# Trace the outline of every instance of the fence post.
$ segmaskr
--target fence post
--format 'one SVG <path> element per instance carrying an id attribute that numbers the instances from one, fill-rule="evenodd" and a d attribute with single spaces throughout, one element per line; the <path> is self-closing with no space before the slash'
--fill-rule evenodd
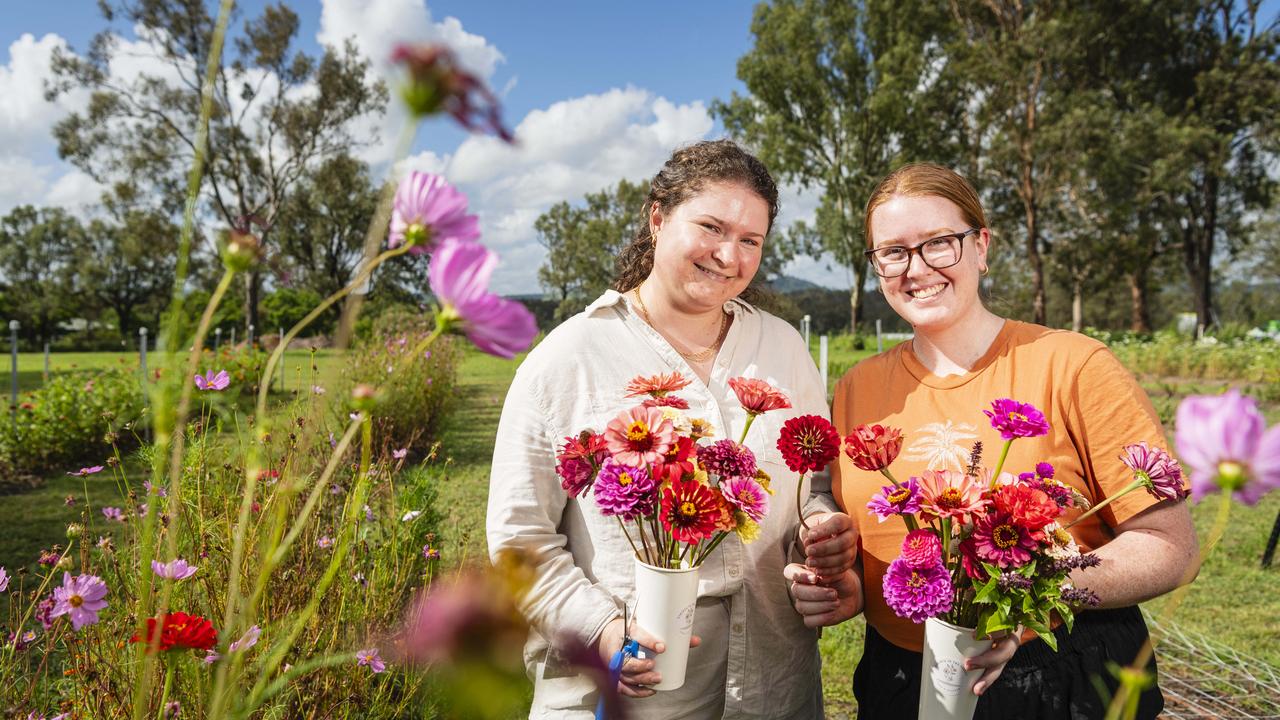
<path id="1" fill-rule="evenodd" d="M 875 321 L 876 333 L 877 353 L 883 353 L 882 328 L 882 322 L 880 318 Z"/>
<path id="2" fill-rule="evenodd" d="M 11 332 L 11 419 L 16 426 L 16 417 L 18 402 L 18 330 L 21 324 L 16 320 L 9 321 L 9 328 Z"/>
<path id="3" fill-rule="evenodd" d="M 251 349 L 253 344 L 254 336 L 254 330 L 255 328 L 253 324 L 248 325 L 247 344 L 247 348 Z"/>
<path id="4" fill-rule="evenodd" d="M 811 352 L 810 347 L 811 316 L 807 314 L 802 317 L 801 326 L 802 332 L 806 346 L 807 351 Z"/>
<path id="5" fill-rule="evenodd" d="M 213 349 L 216 355 L 216 353 L 221 343 L 222 330 L 220 327 L 215 329 L 215 341 Z"/>
<path id="6" fill-rule="evenodd" d="M 829 396 L 828 385 L 828 336 L 824 334 L 820 336 L 819 351 L 819 363 L 822 385 L 825 393 Z"/>
<path id="7" fill-rule="evenodd" d="M 46 384 L 49 380 L 50 362 L 50 344 L 46 341 L 44 344 L 44 365 L 42 381 Z"/>
<path id="8" fill-rule="evenodd" d="M 140 366 L 144 404 L 143 413 L 149 412 L 149 400 L 148 377 L 147 358 L 148 344 L 147 339 L 149 330 L 145 327 L 139 327 L 139 336 Z M 146 442 L 150 443 L 150 428 L 149 424 L 144 424 L 144 435 Z"/>
<path id="9" fill-rule="evenodd" d="M 236 343 L 235 336 L 236 338 L 236 330 L 235 326 L 232 326 L 230 332 L 230 338 L 229 342 L 232 353 L 235 351 Z"/>

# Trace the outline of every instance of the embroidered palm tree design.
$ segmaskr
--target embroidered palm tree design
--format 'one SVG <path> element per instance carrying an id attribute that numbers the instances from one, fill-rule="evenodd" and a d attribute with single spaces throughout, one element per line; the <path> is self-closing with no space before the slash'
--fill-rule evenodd
<path id="1" fill-rule="evenodd" d="M 927 469 L 934 470 L 950 469 L 962 472 L 967 464 L 973 440 L 977 440 L 976 427 L 969 423 L 954 424 L 951 420 L 926 424 L 914 433 L 914 439 L 902 454 L 903 459 L 911 461 L 924 462 Z"/>

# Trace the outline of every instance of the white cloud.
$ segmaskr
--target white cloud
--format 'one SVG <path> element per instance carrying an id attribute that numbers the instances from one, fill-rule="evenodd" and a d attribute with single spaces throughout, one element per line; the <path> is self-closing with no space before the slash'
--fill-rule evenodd
<path id="1" fill-rule="evenodd" d="M 25 204 L 41 205 L 48 185 L 48 177 L 52 171 L 50 167 L 36 163 L 30 158 L 16 155 L 0 156 L 0 213 L 6 214 L 14 207 Z"/>
<path id="2" fill-rule="evenodd" d="M 78 169 L 71 169 L 56 180 L 52 185 L 46 195 L 47 204 L 66 208 L 70 210 L 87 210 L 92 208 L 100 202 L 104 187 L 88 175 Z"/>

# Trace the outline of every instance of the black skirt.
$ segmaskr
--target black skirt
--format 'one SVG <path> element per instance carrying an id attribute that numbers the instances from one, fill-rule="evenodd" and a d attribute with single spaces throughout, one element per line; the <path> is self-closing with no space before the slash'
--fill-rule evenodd
<path id="1" fill-rule="evenodd" d="M 1033 718 L 1049 720 L 1100 720 L 1105 717 L 1108 701 L 1098 691 L 1097 682 L 1105 686 L 1108 697 L 1116 691 L 1119 683 L 1107 668 L 1108 660 L 1123 666 L 1132 663 L 1149 634 L 1137 606 L 1111 610 L 1087 611 L 1077 616 L 1073 633 L 1060 626 L 1055 632 L 1059 648 L 1056 653 L 1038 638 L 1020 647 L 997 681 L 979 699 L 974 720 L 1002 720 L 1010 718 Z M 863 655 L 854 674 L 853 691 L 858 704 L 859 720 L 916 719 L 921 677 L 921 655 L 892 644 L 868 625 Z M 1163 697 L 1157 685 L 1142 693 L 1136 717 L 1140 720 L 1156 718 L 1164 707 Z M 1147 669 L 1155 676 L 1156 666 L 1153 655 Z"/>

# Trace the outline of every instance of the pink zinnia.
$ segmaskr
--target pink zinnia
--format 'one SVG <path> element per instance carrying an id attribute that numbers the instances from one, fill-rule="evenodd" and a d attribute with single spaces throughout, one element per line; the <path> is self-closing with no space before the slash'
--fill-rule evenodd
<path id="1" fill-rule="evenodd" d="M 497 256 L 482 245 L 472 242 L 449 239 L 439 244 L 432 256 L 428 270 L 429 286 L 442 305 L 438 321 L 447 329 L 457 329 L 483 352 L 508 359 L 529 347 L 538 331 L 534 317 L 522 304 L 502 298 L 488 291 L 489 280 L 497 263 Z"/>
<path id="2" fill-rule="evenodd" d="M 608 516 L 617 516 L 624 520 L 632 520 L 638 517 L 652 515 L 657 503 L 657 486 L 647 468 L 629 466 L 612 458 L 607 458 L 601 467 L 594 486 L 594 497 L 602 514 Z"/>
<path id="3" fill-rule="evenodd" d="M 1223 490 L 1234 493 L 1235 499 L 1252 506 L 1269 492 L 1280 487 L 1280 425 L 1265 430 L 1265 422 L 1254 399 L 1233 389 L 1220 396 L 1189 396 L 1180 403 L 1176 417 L 1175 441 L 1179 455 L 1189 468 L 1192 496 L 1198 500 L 1208 494 Z"/>
<path id="4" fill-rule="evenodd" d="M 230 383 L 230 378 L 227 370 L 220 370 L 215 375 L 214 371 L 210 370 L 203 375 L 197 374 L 194 378 L 194 384 L 199 390 L 206 391 L 221 391 L 228 387 Z"/>
<path id="5" fill-rule="evenodd" d="M 604 435 L 608 450 L 616 461 L 624 465 L 635 467 L 660 462 L 676 441 L 676 432 L 672 423 L 658 408 L 634 407 L 621 413 L 608 423 Z"/>
<path id="6" fill-rule="evenodd" d="M 743 512 L 753 521 L 760 522 L 769 511 L 769 500 L 767 492 L 758 482 L 749 477 L 735 477 L 721 482 L 720 489 L 727 502 L 739 511 Z"/>
<path id="7" fill-rule="evenodd" d="M 919 486 L 915 477 L 911 477 L 906 484 L 898 486 L 889 485 L 881 487 L 881 493 L 873 495 L 871 501 L 867 503 L 867 507 L 872 513 L 877 515 L 882 522 L 896 515 L 912 515 L 920 510 L 920 495 Z"/>
<path id="8" fill-rule="evenodd" d="M 371 648 L 358 651 L 356 655 L 358 665 L 368 667 L 374 674 L 383 673 L 386 669 L 385 662 L 380 658 L 380 654 L 378 648 Z"/>
<path id="9" fill-rule="evenodd" d="M 1049 425 L 1043 413 L 1032 405 L 1009 399 L 998 399 L 992 402 L 992 409 L 983 411 L 990 419 L 992 427 L 1000 432 L 1002 438 L 1008 440 L 1043 436 L 1049 432 Z"/>
<path id="10" fill-rule="evenodd" d="M 909 532 L 903 541 L 900 558 L 910 567 L 918 569 L 941 563 L 942 546 L 939 537 L 930 529 L 917 529 Z"/>
<path id="11" fill-rule="evenodd" d="M 857 468 L 871 472 L 883 471 L 893 463 L 901 450 L 903 439 L 900 429 L 891 427 L 861 424 L 855 427 L 844 440 L 844 451 Z"/>
<path id="12" fill-rule="evenodd" d="M 151 567 L 155 575 L 165 579 L 176 580 L 182 580 L 194 575 L 197 571 L 199 567 L 188 564 L 184 559 L 179 558 L 166 563 L 161 563 L 156 560 L 151 560 Z"/>
<path id="13" fill-rule="evenodd" d="M 473 241 L 480 237 L 478 217 L 466 213 L 468 201 L 467 196 L 450 184 L 441 176 L 413 170 L 399 185 L 395 197 L 387 246 L 393 248 L 408 242 L 411 254 L 423 254 L 429 252 L 438 244 L 446 240 Z"/>
<path id="14" fill-rule="evenodd" d="M 744 410 L 750 415 L 758 415 L 776 409 L 791 408 L 791 403 L 784 393 L 763 380 L 744 377 L 728 379 L 728 384 L 735 393 Z"/>
<path id="15" fill-rule="evenodd" d="M 54 589 L 53 594 L 54 605 L 48 615 L 50 619 L 64 615 L 69 615 L 74 629 L 77 631 L 86 625 L 96 624 L 99 620 L 98 613 L 107 607 L 108 603 L 104 599 L 110 590 L 100 577 L 82 574 L 72 579 L 69 573 L 64 573 L 64 581 L 62 586 Z"/>
<path id="16" fill-rule="evenodd" d="M 921 623 L 928 619 L 950 611 L 953 600 L 954 589 L 948 572 L 941 562 L 921 567 L 912 567 L 899 557 L 890 564 L 883 581 L 883 594 L 887 604 L 898 616 L 910 619 L 913 623 Z"/>
<path id="17" fill-rule="evenodd" d="M 1135 479 L 1140 480 L 1149 492 L 1158 499 L 1179 500 L 1185 499 L 1189 493 L 1184 484 L 1180 466 L 1163 448 L 1148 446 L 1144 440 L 1138 443 L 1127 445 L 1123 448 L 1124 452 L 1120 459 L 1135 473 Z"/>
<path id="18" fill-rule="evenodd" d="M 985 483 L 981 484 L 972 477 L 961 472 L 950 470 L 926 470 L 917 478 L 921 492 L 920 510 L 925 521 L 935 518 L 949 518 L 965 523 L 970 516 L 980 511 L 983 506 L 982 494 Z"/>
<path id="19" fill-rule="evenodd" d="M 971 544 L 973 553 L 977 559 L 991 563 L 1003 568 L 1015 567 L 1027 563 L 1031 558 L 1031 553 L 1039 549 L 1043 536 L 1041 532 L 1030 530 L 1015 523 L 1011 517 L 1002 513 L 994 513 L 977 517 L 972 534 L 965 542 Z"/>
<path id="20" fill-rule="evenodd" d="M 723 439 L 709 445 L 697 446 L 697 458 L 703 469 L 710 473 L 724 477 L 754 477 L 757 470 L 757 461 L 750 449 L 729 439 Z"/>

